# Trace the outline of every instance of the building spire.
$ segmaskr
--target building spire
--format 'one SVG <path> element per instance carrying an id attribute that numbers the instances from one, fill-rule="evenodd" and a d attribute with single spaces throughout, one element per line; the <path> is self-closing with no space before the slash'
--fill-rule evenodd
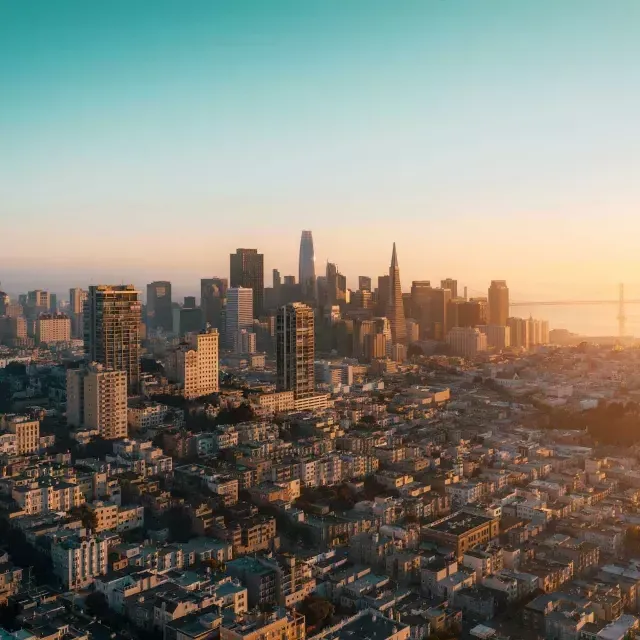
<path id="1" fill-rule="evenodd" d="M 393 247 L 391 263 L 389 271 L 389 280 L 390 296 L 387 314 L 390 324 L 393 344 L 404 344 L 406 341 L 406 327 L 402 294 L 395 241 Z"/>
<path id="2" fill-rule="evenodd" d="M 399 268 L 398 267 L 397 260 L 396 245 L 394 241 L 393 246 L 391 264 L 391 269 Z"/>

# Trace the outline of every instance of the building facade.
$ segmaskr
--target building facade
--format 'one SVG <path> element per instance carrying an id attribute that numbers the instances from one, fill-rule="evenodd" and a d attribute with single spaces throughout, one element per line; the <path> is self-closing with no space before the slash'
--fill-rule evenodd
<path id="1" fill-rule="evenodd" d="M 230 254 L 230 286 L 233 288 L 247 288 L 252 290 L 253 298 L 253 312 L 258 316 L 263 312 L 264 306 L 264 258 L 263 254 L 259 254 L 257 249 L 248 249 L 238 248 L 235 254 Z"/>
<path id="2" fill-rule="evenodd" d="M 314 330 L 314 313 L 312 308 L 302 303 L 291 303 L 279 309 L 276 322 L 276 349 L 277 371 L 277 386 L 279 391 L 293 391 L 296 399 L 313 394 L 315 389 L 314 362 L 315 351 Z"/>
<path id="3" fill-rule="evenodd" d="M 147 326 L 151 329 L 156 329 L 160 328 L 166 331 L 171 331 L 173 323 L 172 310 L 172 296 L 171 283 L 167 281 L 155 281 L 147 285 Z"/>

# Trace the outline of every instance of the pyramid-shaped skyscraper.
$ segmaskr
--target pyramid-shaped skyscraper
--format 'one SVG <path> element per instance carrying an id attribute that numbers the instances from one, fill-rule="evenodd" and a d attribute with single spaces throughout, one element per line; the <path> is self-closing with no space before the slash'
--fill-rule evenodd
<path id="1" fill-rule="evenodd" d="M 387 314 L 390 324 L 393 344 L 402 344 L 406 343 L 406 324 L 404 312 L 403 301 L 399 270 L 395 242 L 393 247 L 391 263 L 389 271 L 389 298 Z"/>

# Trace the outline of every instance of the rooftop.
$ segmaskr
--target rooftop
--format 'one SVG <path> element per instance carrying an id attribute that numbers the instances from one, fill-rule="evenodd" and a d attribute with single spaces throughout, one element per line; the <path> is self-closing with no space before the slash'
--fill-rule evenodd
<path id="1" fill-rule="evenodd" d="M 461 511 L 451 515 L 427 526 L 427 529 L 458 536 L 463 534 L 468 531 L 492 521 L 492 518 L 475 514 L 472 514 Z"/>

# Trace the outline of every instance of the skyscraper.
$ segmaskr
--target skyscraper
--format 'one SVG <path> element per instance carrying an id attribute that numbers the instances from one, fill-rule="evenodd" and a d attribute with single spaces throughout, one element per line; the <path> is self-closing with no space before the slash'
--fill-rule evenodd
<path id="1" fill-rule="evenodd" d="M 326 274 L 328 303 L 331 304 L 335 304 L 346 300 L 346 277 L 340 273 L 336 264 L 327 262 Z"/>
<path id="2" fill-rule="evenodd" d="M 251 330 L 253 326 L 254 313 L 253 306 L 253 293 L 251 289 L 240 287 L 233 287 L 227 290 L 227 301 L 225 319 L 225 345 L 229 348 L 233 348 L 236 341 L 236 334 L 243 329 Z"/>
<path id="3" fill-rule="evenodd" d="M 173 322 L 172 311 L 172 302 L 171 283 L 167 281 L 155 281 L 147 285 L 147 324 L 150 329 L 156 329 L 161 328 L 166 331 L 171 331 Z"/>
<path id="4" fill-rule="evenodd" d="M 400 277 L 395 241 L 393 247 L 391 263 L 389 271 L 389 297 L 387 317 L 391 326 L 391 335 L 393 344 L 406 342 L 406 326 Z"/>
<path id="5" fill-rule="evenodd" d="M 276 341 L 277 385 L 279 390 L 286 391 L 293 391 L 296 399 L 311 396 L 315 391 L 314 363 L 315 349 L 314 334 L 314 311 L 310 306 L 296 302 L 285 305 L 278 310 L 276 322 Z"/>
<path id="6" fill-rule="evenodd" d="M 230 286 L 237 288 L 250 288 L 253 292 L 253 312 L 257 318 L 263 311 L 264 307 L 264 255 L 258 253 L 257 249 L 250 249 L 238 248 L 235 254 L 230 254 Z"/>
<path id="7" fill-rule="evenodd" d="M 506 326 L 509 315 L 509 290 L 505 280 L 492 280 L 488 292 L 489 316 L 489 324 Z"/>
<path id="8" fill-rule="evenodd" d="M 141 305 L 138 292 L 133 285 L 91 285 L 89 289 L 88 297 L 85 308 L 85 349 L 90 362 L 96 362 L 103 365 L 107 368 L 127 372 L 129 389 L 134 391 L 138 388 L 140 365 L 140 339 Z"/>
<path id="9" fill-rule="evenodd" d="M 367 291 L 371 292 L 371 288 L 372 284 L 371 278 L 367 276 L 358 276 L 358 287 L 360 291 Z"/>
<path id="10" fill-rule="evenodd" d="M 71 288 L 69 292 L 70 300 L 69 311 L 72 327 L 72 336 L 75 338 L 82 338 L 84 331 L 84 318 L 83 320 L 85 306 L 88 296 L 88 292 L 80 288 Z"/>
<path id="11" fill-rule="evenodd" d="M 305 300 L 316 300 L 317 296 L 316 287 L 315 260 L 312 232 L 309 230 L 303 230 L 301 236 L 299 259 L 299 282 L 301 289 L 301 293 Z"/>
<path id="12" fill-rule="evenodd" d="M 214 277 L 210 278 L 201 279 L 201 298 L 200 305 L 202 310 L 203 322 L 221 331 L 223 329 L 222 322 L 222 312 L 226 303 L 226 294 L 228 286 L 228 282 L 226 278 Z"/>
<path id="13" fill-rule="evenodd" d="M 441 289 L 447 289 L 451 290 L 451 295 L 454 299 L 458 297 L 458 284 L 457 280 L 451 278 L 447 278 L 441 281 Z"/>

